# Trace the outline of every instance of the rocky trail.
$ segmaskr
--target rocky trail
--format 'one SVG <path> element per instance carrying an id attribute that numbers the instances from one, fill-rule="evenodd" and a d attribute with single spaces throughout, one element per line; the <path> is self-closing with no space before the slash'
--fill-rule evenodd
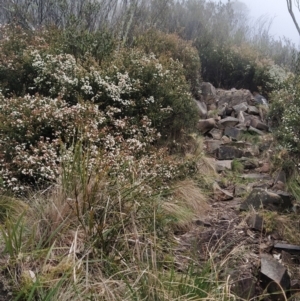
<path id="1" fill-rule="evenodd" d="M 206 216 L 195 220 L 192 230 L 176 237 L 179 243 L 176 251 L 179 269 L 183 267 L 187 260 L 186 255 L 194 247 L 200 262 L 211 260 L 219 267 L 220 273 L 217 277 L 222 281 L 227 281 L 232 293 L 236 295 L 237 300 L 300 300 L 300 246 L 293 245 L 285 235 L 283 231 L 276 231 L 276 225 L 271 229 L 273 214 L 296 215 L 297 208 L 292 195 L 286 189 L 286 174 L 281 170 L 272 171 L 271 164 L 273 136 L 258 107 L 254 105 L 255 99 L 249 90 L 216 90 L 210 83 L 203 83 L 202 90 L 202 100 L 197 102 L 202 119 L 199 121 L 198 128 L 205 136 L 205 149 L 210 161 L 218 174 L 214 182 L 209 204 L 209 211 Z M 299 233 L 300 227 L 298 218 L 298 227 L 293 230 Z"/>

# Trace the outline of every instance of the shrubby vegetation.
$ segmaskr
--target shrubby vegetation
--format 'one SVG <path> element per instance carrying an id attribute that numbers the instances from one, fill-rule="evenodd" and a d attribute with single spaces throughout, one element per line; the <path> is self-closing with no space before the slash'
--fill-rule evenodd
<path id="1" fill-rule="evenodd" d="M 291 75 L 289 79 L 285 83 L 284 87 L 278 91 L 274 92 L 272 99 L 273 100 L 271 109 L 270 116 L 272 123 L 275 128 L 275 133 L 281 146 L 287 149 L 290 153 L 298 154 L 299 150 L 300 143 L 299 128 L 299 107 L 300 93 L 299 81 L 297 77 Z"/>
<path id="2" fill-rule="evenodd" d="M 1 240 L 5 246 L 3 252 L 11 259 L 0 274 L 7 278 L 10 273 L 16 273 L 19 265 L 21 272 L 17 278 L 12 277 L 9 286 L 19 300 L 28 300 L 50 298 L 67 300 L 66 294 L 75 299 L 100 298 L 115 300 L 122 298 L 139 299 L 146 295 L 161 295 L 150 291 L 158 284 L 149 285 L 148 279 L 163 277 L 164 261 L 170 271 L 169 280 L 173 278 L 174 259 L 169 260 L 164 252 L 174 243 L 170 238 L 164 246 L 164 238 L 172 235 L 172 231 L 186 228 L 195 214 L 201 214 L 205 207 L 205 197 L 194 181 L 184 182 L 186 177 L 196 175 L 197 167 L 194 155 L 187 161 L 170 154 L 169 144 L 184 139 L 191 148 L 196 148 L 195 138 L 189 135 L 197 119 L 197 114 L 193 102 L 190 75 L 198 82 L 198 73 L 186 73 L 183 64 L 194 60 L 199 64 L 196 50 L 188 43 L 175 36 L 166 36 L 180 45 L 181 49 L 190 49 L 190 53 L 178 54 L 179 58 L 163 51 L 155 53 L 146 50 L 140 45 L 130 48 L 116 47 L 105 62 L 88 50 L 82 58 L 55 45 L 63 32 L 44 30 L 31 34 L 16 25 L 2 26 L 0 80 L 0 140 L 1 209 L 2 215 Z M 170 292 L 170 297 L 183 294 L 181 286 Z M 105 289 L 92 287 L 99 281 L 106 282 Z M 188 277 L 184 291 L 193 283 L 194 278 Z M 169 284 L 163 282 L 161 287 L 164 295 Z M 142 271 L 152 266 L 144 280 Z M 184 189 L 190 189 L 195 194 L 188 197 Z M 190 294 L 195 295 L 203 292 L 192 289 Z M 25 259 L 21 254 L 33 254 Z M 141 283 L 131 281 L 141 277 Z M 65 258 L 65 252 L 73 255 Z M 202 159 L 200 150 L 197 160 Z M 52 264 L 50 257 L 56 258 Z M 118 289 L 113 288 L 118 283 Z"/>
<path id="3" fill-rule="evenodd" d="M 182 64 L 183 70 L 186 80 L 189 84 L 192 92 L 195 97 L 199 97 L 199 93 L 201 77 L 201 66 L 199 54 L 197 50 L 193 45 L 191 41 L 184 40 L 176 34 L 166 34 L 160 31 L 151 29 L 141 35 L 138 35 L 134 43 L 134 46 L 140 48 L 148 54 L 152 53 L 163 62 L 167 61 L 169 57 L 177 61 Z"/>
<path id="4" fill-rule="evenodd" d="M 231 3 L 223 4 L 203 0 L 123 1 L 25 1 L 17 3 L 5 0 L 0 8 L 0 18 L 3 24 L 0 29 L 0 198 L 1 243 L 4 247 L 5 260 L 0 276 L 9 279 L 8 287 L 19 300 L 190 300 L 205 298 L 212 300 L 232 300 L 227 284 L 219 281 L 214 259 L 201 269 L 192 258 L 188 257 L 184 269 L 176 267 L 183 259 L 176 257 L 174 231 L 183 232 L 190 228 L 193 217 L 205 214 L 207 194 L 211 187 L 214 170 L 204 158 L 201 138 L 193 134 L 198 117 L 193 98 L 199 98 L 199 89 L 202 79 L 222 88 L 246 88 L 273 95 L 272 122 L 278 129 L 278 137 L 289 151 L 297 152 L 299 141 L 297 113 L 299 94 L 297 80 L 288 76 L 294 61 L 292 44 L 274 41 L 264 28 L 251 32 L 243 12 L 239 14 Z"/>
<path id="5" fill-rule="evenodd" d="M 2 142 L 2 151 L 5 155 L 2 161 L 2 177 L 3 187 L 14 187 L 15 191 L 26 184 L 54 180 L 58 177 L 61 147 L 72 147 L 80 140 L 86 141 L 93 150 L 93 158 L 101 151 L 111 151 L 119 147 L 131 150 L 132 155 L 137 156 L 159 139 L 178 139 L 183 133 L 191 130 L 195 124 L 197 116 L 185 71 L 181 62 L 170 55 L 158 57 L 152 52 L 147 53 L 138 48 L 120 49 L 111 55 L 109 62 L 102 62 L 102 67 L 90 52 L 84 61 L 78 60 L 71 54 L 59 53 L 52 48 L 48 49 L 45 37 L 49 32 L 41 32 L 40 36 L 31 37 L 14 27 L 4 27 L 2 43 L 0 48 L 9 50 L 2 59 L 2 69 L 3 79 L 0 85 L 4 94 L 1 98 L 1 136 L 5 137 Z M 11 45 L 11 31 L 19 37 L 17 45 Z M 13 81 L 7 80 L 6 74 L 12 74 Z M 33 42 L 39 42 L 39 46 L 35 49 Z M 26 77 L 26 83 L 18 83 Z M 187 43 L 187 47 L 193 48 Z"/>
<path id="6" fill-rule="evenodd" d="M 227 88 L 234 87 L 238 89 L 243 88 L 253 91 L 258 91 L 267 96 L 273 91 L 280 88 L 288 75 L 286 69 L 276 64 L 270 59 L 266 59 L 261 53 L 245 44 L 240 46 L 235 46 L 215 45 L 200 54 L 203 70 L 203 78 L 212 83 L 217 87 L 223 87 Z"/>

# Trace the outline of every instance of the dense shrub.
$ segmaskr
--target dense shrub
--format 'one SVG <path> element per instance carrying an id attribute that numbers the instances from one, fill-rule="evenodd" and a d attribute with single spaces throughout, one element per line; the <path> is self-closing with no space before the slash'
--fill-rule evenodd
<path id="1" fill-rule="evenodd" d="M 181 63 L 170 58 L 162 60 L 157 58 L 154 54 L 147 55 L 142 51 L 135 49 L 129 50 L 125 49 L 116 54 L 114 61 L 107 67 L 107 75 L 115 84 L 115 88 L 123 89 L 116 99 L 121 98 L 123 103 L 124 101 L 134 104 L 125 110 L 126 114 L 136 117 L 147 114 L 164 139 L 169 136 L 175 138 L 181 135 L 182 130 L 189 130 L 193 129 L 197 119 L 197 112 L 190 91 L 189 86 L 186 81 L 183 67 Z M 110 96 L 117 91 L 106 89 L 98 101 L 103 107 L 103 96 L 106 95 Z M 107 103 L 110 103 L 110 99 L 106 99 Z"/>
<path id="2" fill-rule="evenodd" d="M 191 95 L 184 64 L 192 71 L 197 73 L 199 61 L 193 48 L 174 36 L 170 37 L 170 43 L 174 44 L 173 55 L 179 48 L 182 62 L 177 58 L 173 59 L 168 51 L 157 57 L 152 53 L 147 54 L 143 50 L 133 49 L 121 49 L 115 52 L 111 59 L 99 65 L 99 58 L 91 52 L 87 53 L 85 61 L 77 60 L 72 54 L 60 53 L 59 47 L 56 52 L 46 42 L 49 32 L 45 31 L 31 38 L 25 33 L 18 29 L 18 36 L 24 35 L 22 46 L 15 46 L 9 47 L 10 51 L 0 62 L 0 70 L 3 74 L 2 81 L 0 75 L 0 86 L 5 96 L 14 95 L 21 96 L 37 94 L 52 98 L 61 97 L 69 103 L 73 105 L 81 101 L 90 100 L 98 104 L 100 109 L 105 111 L 108 106 L 122 108 L 120 115 L 134 117 L 138 123 L 146 115 L 150 118 L 153 124 L 162 135 L 178 136 L 181 131 L 193 127 L 197 117 Z M 6 26 L 3 30 L 5 35 L 0 43 L 0 49 L 6 49 L 11 42 L 11 29 Z M 6 81 L 8 74 L 12 74 L 13 80 Z M 196 82 L 198 76 L 190 74 Z"/>
<path id="3" fill-rule="evenodd" d="M 79 145 L 87 158 L 88 170 L 103 169 L 109 171 L 110 176 L 116 177 L 120 180 L 128 180 L 128 176 L 125 171 L 132 173 L 130 166 L 135 160 L 145 167 L 140 170 L 143 174 L 135 175 L 142 180 L 146 177 L 158 175 L 162 182 L 176 175 L 176 166 L 169 162 L 165 166 L 163 162 L 166 152 L 162 149 L 159 154 L 151 147 L 151 143 L 156 140 L 159 136 L 155 128 L 151 127 L 151 122 L 146 115 L 141 118 L 140 123 L 128 116 L 121 118 L 117 117 L 121 109 L 110 107 L 104 112 L 99 110 L 97 105 L 87 102 L 70 107 L 65 101 L 60 98 L 55 99 L 39 96 L 28 96 L 16 98 L 6 98 L 1 94 L 0 105 L 0 151 L 1 155 L 0 168 L 0 174 L 2 182 L 2 189 L 6 190 L 21 191 L 32 185 L 43 185 L 55 181 L 61 172 L 61 164 L 72 161 L 74 148 Z M 129 167 L 124 169 L 124 165 Z"/>
<path id="4" fill-rule="evenodd" d="M 103 124 L 105 120 L 103 113 L 98 110 L 96 106 L 88 103 L 69 107 L 66 102 L 59 98 L 55 99 L 37 96 L 28 96 L 16 98 L 6 98 L 1 94 L 0 107 L 0 123 L 1 175 L 4 188 L 13 188 L 13 190 L 17 190 L 25 188 L 21 183 L 25 184 L 35 184 L 41 181 L 53 181 L 57 178 L 59 173 L 60 149 L 63 143 L 70 146 L 79 139 L 88 138 L 89 144 L 96 145 L 100 143 L 100 137 L 98 131 L 98 126 Z M 97 152 L 92 155 L 97 156 Z"/>
<path id="5" fill-rule="evenodd" d="M 36 43 L 35 38 L 27 33 L 20 27 L 13 25 L 0 26 L 0 87 L 3 92 L 6 95 L 12 94 L 21 95 L 27 92 L 28 86 L 32 83 L 33 73 L 31 62 L 26 51 L 31 44 L 33 48 Z"/>
<path id="6" fill-rule="evenodd" d="M 259 91 L 267 96 L 273 91 L 280 88 L 287 77 L 287 72 L 281 67 L 275 64 L 272 60 L 263 58 L 259 53 L 247 45 L 242 45 L 238 47 L 214 44 L 211 43 L 206 47 L 199 49 L 202 65 L 202 75 L 204 80 L 212 83 L 217 87 L 227 88 L 229 89 L 233 87 L 238 88 L 245 88 L 254 91 Z"/>
<path id="7" fill-rule="evenodd" d="M 0 48 L 10 50 L 3 54 L 0 69 L 3 75 L 0 85 L 3 92 L 0 96 L 0 128 L 1 176 L 4 189 L 20 190 L 27 186 L 46 183 L 57 180 L 62 161 L 70 157 L 77 143 L 81 143 L 83 150 L 89 155 L 92 165 L 105 154 L 103 164 L 110 166 L 110 174 L 118 175 L 118 168 L 134 158 L 147 162 L 151 155 L 152 144 L 159 139 L 164 140 L 177 138 L 185 132 L 191 130 L 197 119 L 197 115 L 182 64 L 178 61 L 166 56 L 158 58 L 152 53 L 148 54 L 139 49 L 121 49 L 113 55 L 111 61 L 99 65 L 98 58 L 88 54 L 85 61 L 77 60 L 73 55 L 53 51 L 53 48 L 47 46 L 46 40 L 37 34 L 34 39 L 25 33 L 22 45 L 9 47 L 10 38 L 3 38 L 0 43 Z M 10 74 L 11 71 L 16 84 L 6 80 L 5 74 Z M 9 37 L 9 28 L 5 28 Z M 19 31 L 19 35 L 24 35 Z M 155 161 L 152 157 L 151 162 Z"/>
<path id="8" fill-rule="evenodd" d="M 300 83 L 299 78 L 292 76 L 285 82 L 283 89 L 277 91 L 272 94 L 272 104 L 270 112 L 270 120 L 274 129 L 274 133 L 278 141 L 279 145 L 292 153 L 299 154 L 300 146 L 300 121 L 299 117 L 300 111 Z"/>
<path id="9" fill-rule="evenodd" d="M 197 117 L 191 95 L 184 74 L 184 70 L 181 63 L 170 58 L 161 61 L 152 54 L 147 55 L 142 51 L 135 49 L 130 51 L 124 49 L 115 53 L 114 59 L 106 66 L 100 69 L 97 63 L 85 68 L 76 62 L 72 55 L 58 55 L 44 54 L 37 51 L 31 51 L 32 68 L 37 76 L 33 79 L 34 83 L 30 89 L 43 95 L 54 97 L 61 96 L 71 104 L 75 104 L 79 99 L 90 100 L 99 105 L 99 109 L 104 111 L 111 106 L 119 110 L 118 116 L 124 118 L 125 116 L 134 118 L 138 124 L 145 114 L 150 118 L 154 126 L 161 134 L 175 137 L 179 135 L 182 130 L 193 128 Z"/>
<path id="10" fill-rule="evenodd" d="M 268 59 L 260 59 L 255 61 L 255 72 L 253 80 L 254 86 L 260 92 L 267 96 L 271 96 L 272 92 L 275 92 L 279 90 L 284 87 L 284 84 L 288 77 L 290 73 L 283 68 L 275 64 L 272 60 Z"/>
<path id="11" fill-rule="evenodd" d="M 90 56 L 94 58 L 100 65 L 105 60 L 109 60 L 111 55 L 116 48 L 116 41 L 114 37 L 112 32 L 103 28 L 95 31 L 91 31 L 85 30 L 79 26 L 74 25 L 70 24 L 65 30 L 59 29 L 55 27 L 51 27 L 46 30 L 42 30 L 42 36 L 49 45 L 50 49 L 53 53 L 61 53 L 70 54 L 77 60 L 85 61 Z"/>
<path id="12" fill-rule="evenodd" d="M 56 97 L 61 90 L 65 91 L 69 98 L 70 102 L 76 103 L 76 81 L 79 76 L 80 64 L 82 64 L 91 57 L 99 64 L 106 58 L 112 54 L 114 49 L 114 45 L 113 38 L 106 32 L 98 31 L 94 33 L 73 30 L 69 29 L 64 31 L 53 28 L 41 30 L 33 34 L 22 29 L 21 27 L 12 24 L 0 27 L 0 86 L 4 95 L 13 95 L 23 96 L 28 93 L 33 94 L 37 92 L 43 95 Z"/>
<path id="13" fill-rule="evenodd" d="M 184 73 L 187 80 L 190 84 L 192 93 L 197 97 L 199 92 L 199 82 L 201 82 L 201 65 L 199 56 L 196 48 L 192 46 L 192 42 L 184 40 L 175 34 L 168 34 L 155 30 L 149 30 L 136 38 L 135 43 L 136 46 L 144 50 L 148 54 L 154 53 L 158 59 L 165 60 L 171 58 L 179 61 L 182 65 L 184 69 Z"/>
<path id="14" fill-rule="evenodd" d="M 204 80 L 213 83 L 217 87 L 230 88 L 234 87 L 238 89 L 243 87 L 245 88 L 249 86 L 252 82 L 255 71 L 248 58 L 242 56 L 231 48 L 224 45 L 215 45 L 211 44 L 211 45 L 199 50 L 202 64 L 202 75 Z"/>

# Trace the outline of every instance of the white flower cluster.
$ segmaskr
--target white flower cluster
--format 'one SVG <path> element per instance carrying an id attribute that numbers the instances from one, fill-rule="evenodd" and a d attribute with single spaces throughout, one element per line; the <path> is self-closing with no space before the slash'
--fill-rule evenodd
<path id="1" fill-rule="evenodd" d="M 69 166 L 66 162 L 73 163 L 76 147 L 80 146 L 87 160 L 86 165 L 89 172 L 98 169 L 104 170 L 126 185 L 138 178 L 140 182 L 150 178 L 165 184 L 178 173 L 177 163 L 166 161 L 167 155 L 166 149 L 158 153 L 153 148 L 153 142 L 160 137 L 158 126 L 162 129 L 167 117 L 172 123 L 172 113 L 174 109 L 180 112 L 188 106 L 186 101 L 190 96 L 182 83 L 182 73 L 177 73 L 179 62 L 169 61 L 169 69 L 164 67 L 153 54 L 146 55 L 137 51 L 131 54 L 131 63 L 135 72 L 130 73 L 124 66 L 112 67 L 112 70 L 102 70 L 98 68 L 82 66 L 70 54 L 50 54 L 42 48 L 28 47 L 25 51 L 33 71 L 30 75 L 32 84 L 28 92 L 36 94 L 18 97 L 0 93 L 0 167 L 1 189 L 19 192 L 31 185 L 43 185 L 57 180 L 61 172 L 62 166 Z M 178 99 L 176 106 L 172 106 L 173 99 Z"/>
<path id="2" fill-rule="evenodd" d="M 35 86 L 31 87 L 31 89 L 38 89 L 52 96 L 56 96 L 60 94 L 64 95 L 71 91 L 78 86 L 78 76 L 80 72 L 80 69 L 76 63 L 75 58 L 71 55 L 67 54 L 51 55 L 50 54 L 42 55 L 40 51 L 36 50 L 31 51 L 32 61 L 32 67 L 36 70 L 37 75 L 34 79 Z M 86 82 L 82 82 L 82 87 L 86 86 Z"/>
<path id="3" fill-rule="evenodd" d="M 271 64 L 268 68 L 268 73 L 269 81 L 265 83 L 271 90 L 280 89 L 282 85 L 287 79 L 289 75 L 290 74 L 283 69 L 283 68 L 278 65 L 274 64 Z"/>
<path id="4" fill-rule="evenodd" d="M 146 116 L 142 116 L 140 125 L 135 124 L 134 118 L 115 119 L 114 115 L 121 111 L 117 108 L 110 107 L 107 114 L 99 110 L 97 105 L 90 102 L 86 102 L 69 107 L 66 102 L 60 98 L 55 99 L 28 95 L 22 98 L 6 98 L 1 94 L 0 101 L 0 118 L 2 125 L 0 132 L 0 151 L 2 155 L 0 161 L 0 176 L 2 180 L 2 189 L 9 189 L 19 193 L 29 185 L 56 181 L 61 171 L 61 162 L 72 162 L 76 143 L 80 143 L 88 155 L 87 169 L 90 173 L 96 168 L 108 169 L 120 179 L 127 181 L 132 175 L 132 170 L 124 169 L 124 165 L 130 164 L 135 165 L 135 172 L 143 179 L 147 177 L 159 177 L 166 180 L 176 174 L 174 164 L 163 165 L 162 153 L 158 159 L 155 152 L 151 152 L 151 143 L 159 137 L 157 131 L 151 127 L 151 120 Z M 160 160 L 159 164 L 153 163 Z M 140 154 L 137 160 L 136 154 Z"/>
<path id="5" fill-rule="evenodd" d="M 99 129 L 105 123 L 106 118 L 102 112 L 98 110 L 97 106 L 88 102 L 70 107 L 66 102 L 61 99 L 53 99 L 45 97 L 31 96 L 28 95 L 23 98 L 6 98 L 1 94 L 0 101 L 0 119 L 3 126 L 0 130 L 0 151 L 3 155 L 0 161 L 0 174 L 5 189 L 10 187 L 12 178 L 20 180 L 26 177 L 29 183 L 32 181 L 36 182 L 40 180 L 47 181 L 55 181 L 59 173 L 60 152 L 61 144 L 64 143 L 70 145 L 77 141 L 88 142 L 92 145 L 101 145 L 101 137 L 99 134 Z M 95 151 L 92 155 L 96 156 Z"/>

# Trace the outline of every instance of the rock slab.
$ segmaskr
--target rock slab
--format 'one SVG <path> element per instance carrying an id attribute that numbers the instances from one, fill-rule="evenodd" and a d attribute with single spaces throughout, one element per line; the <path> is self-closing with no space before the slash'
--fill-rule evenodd
<path id="1" fill-rule="evenodd" d="M 260 215 L 256 214 L 252 214 L 247 220 L 247 223 L 250 228 L 258 231 L 262 231 L 263 229 L 263 219 Z"/>
<path id="2" fill-rule="evenodd" d="M 237 148 L 230 146 L 221 146 L 217 151 L 217 158 L 220 160 L 232 160 L 236 158 L 241 158 L 243 155 L 243 151 Z"/>
<path id="3" fill-rule="evenodd" d="M 266 209 L 273 210 L 281 210 L 288 209 L 292 207 L 290 200 L 284 200 L 281 196 L 274 192 L 270 191 L 260 188 L 254 188 L 244 202 L 240 205 L 240 210 L 248 210 L 250 206 L 251 207 L 255 208 L 253 209 L 258 209 L 262 207 Z"/>
<path id="4" fill-rule="evenodd" d="M 290 288 L 290 276 L 289 276 L 286 268 L 271 256 L 267 254 L 261 254 L 261 269 L 260 273 L 262 282 L 265 288 L 266 287 L 271 299 L 276 301 L 287 300 L 285 294 Z"/>

